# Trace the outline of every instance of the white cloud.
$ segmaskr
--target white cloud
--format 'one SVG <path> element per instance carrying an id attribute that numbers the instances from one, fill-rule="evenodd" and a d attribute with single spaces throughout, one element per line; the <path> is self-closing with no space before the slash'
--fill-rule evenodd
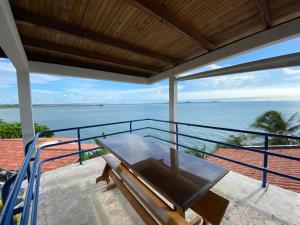
<path id="1" fill-rule="evenodd" d="M 218 86 L 223 85 L 221 86 L 226 86 L 230 85 L 231 86 L 239 84 L 237 85 L 239 85 L 246 81 L 251 81 L 255 80 L 255 78 L 254 74 L 251 74 L 247 73 L 249 74 L 244 74 L 232 75 L 222 76 L 211 78 L 210 78 L 212 83 L 214 86 Z"/>
<path id="2" fill-rule="evenodd" d="M 218 88 L 222 88 L 226 89 L 236 87 L 243 86 L 247 86 L 255 84 L 258 81 L 264 78 L 269 75 L 268 72 L 264 71 L 259 71 L 261 72 L 254 72 L 242 73 L 230 75 L 228 75 L 213 77 L 204 78 L 190 81 L 186 81 L 185 80 L 186 84 L 192 85 L 195 89 L 195 87 L 202 87 L 214 89 Z"/>
<path id="3" fill-rule="evenodd" d="M 126 90 L 104 89 L 81 88 L 73 89 L 63 89 L 69 99 L 75 99 L 75 96 L 82 96 L 82 99 L 86 99 L 87 101 L 96 100 L 99 102 L 119 103 L 124 102 L 147 102 L 168 101 L 168 85 L 157 85 L 155 86 Z M 183 90 L 183 85 L 178 85 L 178 90 Z"/>
<path id="4" fill-rule="evenodd" d="M 179 77 L 184 76 L 192 75 L 195 74 L 206 71 L 217 69 L 223 68 L 224 67 L 217 64 L 209 64 L 211 65 L 203 66 L 199 67 L 188 71 L 183 73 L 179 74 Z M 229 66 L 228 64 L 227 66 Z"/>
<path id="5" fill-rule="evenodd" d="M 1 59 L 0 62 L 0 71 L 3 72 L 8 72 L 15 73 L 16 71 L 14 66 L 13 65 L 9 60 L 5 59 Z"/>
<path id="6" fill-rule="evenodd" d="M 300 69 L 296 70 L 298 69 L 284 68 L 282 69 L 285 74 L 292 75 L 299 74 L 300 76 Z"/>
<path id="7" fill-rule="evenodd" d="M 62 79 L 59 77 L 54 75 L 50 75 L 40 74 L 33 73 L 29 74 L 31 75 L 31 82 L 35 84 L 46 84 L 50 82 L 56 81 Z"/>
<path id="8" fill-rule="evenodd" d="M 0 88 L 7 88 L 13 86 L 11 85 L 16 85 L 16 76 L 14 74 L 6 73 L 1 73 L 1 69 L 0 72 Z"/>
<path id="9" fill-rule="evenodd" d="M 218 69 L 222 68 L 222 66 L 215 64 L 211 64 L 206 67 L 212 70 L 214 69 Z"/>
<path id="10" fill-rule="evenodd" d="M 278 87 L 258 88 L 240 88 L 225 90 L 198 91 L 190 92 L 184 92 L 179 94 L 179 99 L 184 101 L 189 100 L 214 99 L 240 99 L 244 98 L 259 99 L 273 99 L 271 100 L 278 99 L 282 100 L 289 99 L 300 99 L 300 87 L 282 87 Z"/>
<path id="11" fill-rule="evenodd" d="M 55 94 L 56 92 L 51 90 L 41 89 L 32 89 L 33 94 L 34 93 L 41 94 Z"/>

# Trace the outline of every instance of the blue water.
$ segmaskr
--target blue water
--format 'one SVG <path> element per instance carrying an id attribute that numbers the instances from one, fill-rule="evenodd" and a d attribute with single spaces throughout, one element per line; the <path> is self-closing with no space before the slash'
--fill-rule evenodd
<path id="1" fill-rule="evenodd" d="M 227 127 L 241 129 L 246 129 L 255 130 L 250 126 L 254 119 L 259 115 L 268 110 L 279 110 L 286 118 L 296 112 L 300 112 L 300 101 L 248 101 L 246 102 L 224 102 L 194 103 L 178 104 L 177 121 L 208 125 Z M 104 123 L 127 120 L 147 118 L 168 119 L 168 104 L 138 104 L 134 105 L 105 105 L 102 107 L 63 107 L 41 108 L 33 108 L 34 120 L 39 123 L 45 124 L 52 129 L 55 129 Z M 207 138 L 208 137 L 218 140 L 224 140 L 230 133 L 211 130 L 179 126 L 179 131 Z M 90 135 L 96 135 L 113 132 L 119 130 L 125 130 L 130 127 L 127 125 L 119 125 L 117 126 L 105 127 L 94 129 L 82 130 L 82 136 L 86 137 Z M 19 109 L 0 109 L 0 118 L 10 122 L 19 121 Z M 205 143 L 185 138 L 180 138 L 181 143 L 191 146 L 200 146 Z M 134 128 L 140 127 L 144 125 L 150 125 L 167 129 L 167 124 L 155 124 L 151 122 L 138 123 L 133 125 Z M 76 132 L 63 132 L 55 135 L 66 137 L 76 137 Z M 150 131 L 142 134 L 150 133 L 166 138 L 166 134 L 159 132 Z M 208 142 L 204 144 L 211 146 Z"/>

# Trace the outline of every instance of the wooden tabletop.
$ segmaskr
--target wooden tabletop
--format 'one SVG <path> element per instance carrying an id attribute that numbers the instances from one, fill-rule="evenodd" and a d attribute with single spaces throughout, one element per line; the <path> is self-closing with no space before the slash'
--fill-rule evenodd
<path id="1" fill-rule="evenodd" d="M 198 200 L 223 177 L 228 173 L 228 170 L 223 167 L 214 164 L 181 151 L 178 151 L 150 138 L 146 138 L 135 134 L 124 134 L 106 138 L 101 141 L 103 145 L 111 151 L 124 165 L 132 170 L 135 174 L 139 176 L 175 206 L 185 211 L 189 208 Z"/>

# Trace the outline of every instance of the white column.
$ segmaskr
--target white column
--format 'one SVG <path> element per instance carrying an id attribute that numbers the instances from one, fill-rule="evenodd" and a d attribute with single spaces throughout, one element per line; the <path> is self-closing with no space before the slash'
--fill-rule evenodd
<path id="1" fill-rule="evenodd" d="M 33 139 L 35 134 L 32 110 L 31 93 L 30 80 L 30 76 L 28 72 L 21 71 L 17 71 L 18 96 L 19 98 L 19 109 L 22 128 L 22 130 L 23 142 L 24 146 L 31 140 Z"/>
<path id="2" fill-rule="evenodd" d="M 21 121 L 22 131 L 23 140 L 24 146 L 34 137 L 34 130 L 32 112 L 30 81 L 28 62 L 14 19 L 8 0 L 1 0 L 0 3 L 0 43 L 1 47 L 7 56 L 14 65 L 17 71 L 18 94 L 19 98 L 19 108 Z"/>
<path id="3" fill-rule="evenodd" d="M 174 76 L 172 74 L 169 78 L 169 121 L 176 121 L 177 102 L 177 82 Z M 176 140 L 176 135 L 170 133 L 169 138 L 170 141 L 175 142 Z M 176 131 L 176 129 L 175 124 L 171 124 L 171 122 L 169 126 L 169 131 Z M 173 145 L 172 147 L 174 147 Z"/>

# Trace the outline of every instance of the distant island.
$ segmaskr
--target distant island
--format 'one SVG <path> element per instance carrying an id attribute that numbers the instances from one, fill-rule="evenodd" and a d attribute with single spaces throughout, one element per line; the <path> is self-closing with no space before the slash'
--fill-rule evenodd
<path id="1" fill-rule="evenodd" d="M 32 107 L 36 108 L 40 108 L 57 107 L 92 107 L 101 107 L 105 105 L 101 104 L 90 104 L 78 103 L 75 103 L 71 104 L 33 104 Z M 0 104 L 0 109 L 13 108 L 19 108 L 19 104 Z"/>

